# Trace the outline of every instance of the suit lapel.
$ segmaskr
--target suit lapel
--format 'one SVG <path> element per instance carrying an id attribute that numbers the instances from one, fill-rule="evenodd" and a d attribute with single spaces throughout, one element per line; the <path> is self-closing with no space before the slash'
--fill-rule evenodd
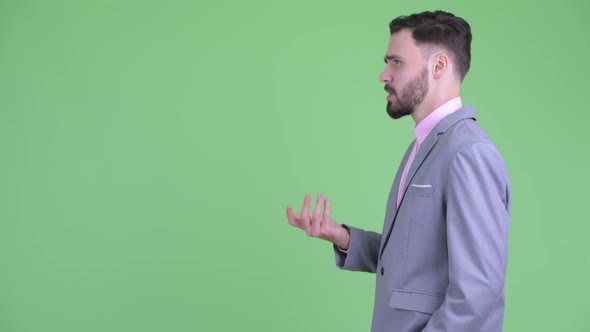
<path id="1" fill-rule="evenodd" d="M 405 155 L 402 163 L 399 168 L 393 185 L 391 190 L 396 194 L 389 196 L 395 199 L 388 201 L 389 206 L 393 206 L 393 216 L 386 216 L 387 220 L 387 224 L 384 228 L 384 233 L 382 233 L 382 238 L 379 259 L 381 257 L 389 239 L 399 211 L 402 207 L 406 192 L 413 178 L 431 151 L 438 141 L 438 135 L 445 132 L 453 125 L 460 120 L 468 118 L 476 119 L 475 109 L 471 106 L 466 106 L 447 116 L 436 125 L 419 148 L 418 152 L 413 161 L 404 184 L 403 195 L 401 199 L 399 207 L 395 207 L 397 200 L 397 194 L 401 177 L 401 173 L 409 156 L 409 154 L 415 143 L 411 144 Z M 383 234 L 387 235 L 383 238 Z"/>
<path id="2" fill-rule="evenodd" d="M 394 199 L 392 201 L 395 207 L 397 201 L 398 195 L 398 190 L 401 179 L 403 172 L 403 170 L 410 156 L 416 142 L 414 141 L 408 148 L 398 168 L 395 179 L 394 184 L 394 185 L 391 190 L 392 190 L 393 195 L 390 196 Z"/>
<path id="3" fill-rule="evenodd" d="M 402 200 L 399 205 L 401 206 L 408 187 L 417 171 L 420 167 L 432 149 L 436 144 L 438 140 L 438 135 L 445 132 L 454 124 L 460 120 L 468 118 L 472 118 L 475 119 L 475 110 L 471 107 L 467 106 L 462 108 L 442 119 L 432 130 L 421 145 L 408 173 L 404 186 Z"/>
<path id="4" fill-rule="evenodd" d="M 403 195 L 400 202 L 400 207 L 403 202 L 407 189 L 417 171 L 420 167 L 432 149 L 435 145 L 438 139 L 438 135 L 435 133 L 431 133 L 425 140 L 420 148 L 419 146 L 418 152 L 408 172 L 404 186 L 403 191 Z"/>
<path id="5" fill-rule="evenodd" d="M 394 217 L 397 211 L 396 205 L 399 185 L 401 180 L 402 173 L 405 166 L 413 148 L 414 144 L 412 143 L 408 147 L 404 156 L 401 161 L 399 166 L 388 196 L 387 208 L 386 209 L 385 224 L 383 230 L 384 233 L 390 228 L 395 218 Z M 382 237 L 380 248 L 383 248 L 384 244 L 384 237 Z"/>
<path id="6" fill-rule="evenodd" d="M 380 251 L 380 258 L 390 237 L 395 221 L 400 208 L 402 207 L 406 191 L 414 176 L 436 143 L 438 135 L 433 131 L 428 136 L 418 150 L 418 152 L 413 161 L 407 175 L 399 206 L 395 208 L 397 200 L 397 188 L 399 188 L 400 176 L 396 176 L 397 183 L 393 183 L 395 188 L 391 188 L 396 191 L 395 198 L 392 202 L 388 204 L 393 204 L 394 208 L 393 217 L 390 217 L 391 221 L 384 230 L 387 234 L 382 243 Z M 398 172 L 399 173 L 403 172 L 403 165 Z M 403 161 L 407 161 L 408 154 L 407 154 Z M 412 149 L 417 142 L 411 145 Z M 403 164 L 405 167 L 405 162 Z"/>

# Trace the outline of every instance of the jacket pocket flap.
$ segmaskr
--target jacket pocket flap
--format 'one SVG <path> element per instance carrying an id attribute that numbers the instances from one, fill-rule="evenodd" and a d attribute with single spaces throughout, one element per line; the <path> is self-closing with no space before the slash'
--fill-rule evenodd
<path id="1" fill-rule="evenodd" d="M 414 311 L 430 314 L 433 314 L 442 304 L 444 300 L 444 297 L 422 293 L 398 289 L 392 291 L 392 292 L 389 304 L 390 308 Z"/>

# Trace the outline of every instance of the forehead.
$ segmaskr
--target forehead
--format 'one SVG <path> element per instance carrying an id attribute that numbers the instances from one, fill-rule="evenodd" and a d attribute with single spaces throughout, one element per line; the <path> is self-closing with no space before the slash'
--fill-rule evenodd
<path id="1" fill-rule="evenodd" d="M 387 55 L 398 55 L 404 57 L 415 57 L 421 53 L 420 48 L 416 44 L 415 40 L 413 39 L 411 31 L 407 29 L 403 29 L 391 35 L 388 46 Z"/>

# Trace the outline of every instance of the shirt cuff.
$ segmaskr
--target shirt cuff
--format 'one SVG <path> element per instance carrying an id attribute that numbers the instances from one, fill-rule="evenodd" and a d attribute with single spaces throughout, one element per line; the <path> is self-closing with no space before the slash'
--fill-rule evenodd
<path id="1" fill-rule="evenodd" d="M 336 247 L 340 252 L 348 254 L 348 250 L 344 250 L 340 248 L 340 247 L 336 245 Z M 341 224 L 342 227 L 346 229 L 346 230 L 349 234 L 350 236 L 350 231 L 348 227 L 344 224 Z"/>
<path id="2" fill-rule="evenodd" d="M 348 252 L 348 250 L 344 250 L 337 246 L 336 247 L 339 251 L 347 254 Z"/>

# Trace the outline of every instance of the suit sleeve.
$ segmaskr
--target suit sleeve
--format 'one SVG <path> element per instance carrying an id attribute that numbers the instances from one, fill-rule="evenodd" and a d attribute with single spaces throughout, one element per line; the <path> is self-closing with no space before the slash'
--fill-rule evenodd
<path id="1" fill-rule="evenodd" d="M 486 142 L 471 143 L 457 153 L 450 165 L 446 189 L 446 224 L 449 274 L 449 280 L 444 301 L 440 308 L 433 314 L 423 332 L 440 332 L 444 331 L 463 332 L 479 331 L 491 312 L 498 310 L 495 306 L 503 300 L 507 263 L 508 237 L 510 218 L 510 189 L 508 173 L 504 161 L 492 143 Z"/>
<path id="2" fill-rule="evenodd" d="M 364 230 L 343 224 L 341 225 L 349 231 L 350 237 L 350 241 L 347 253 L 340 251 L 334 243 L 333 247 L 335 255 L 336 266 L 341 269 L 345 270 L 375 273 L 377 268 L 379 251 L 381 238 L 381 234 Z"/>

